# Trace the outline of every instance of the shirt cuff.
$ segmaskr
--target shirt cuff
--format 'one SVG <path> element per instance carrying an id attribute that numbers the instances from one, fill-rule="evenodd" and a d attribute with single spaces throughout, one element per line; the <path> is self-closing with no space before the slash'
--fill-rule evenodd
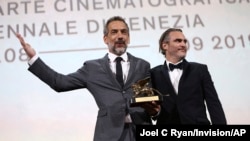
<path id="1" fill-rule="evenodd" d="M 38 55 L 36 55 L 31 58 L 30 59 L 28 62 L 29 66 L 30 66 L 38 59 Z"/>
<path id="2" fill-rule="evenodd" d="M 156 114 L 157 115 L 151 116 L 152 121 L 153 120 L 157 120 L 157 119 L 160 114 L 161 110 Z"/>

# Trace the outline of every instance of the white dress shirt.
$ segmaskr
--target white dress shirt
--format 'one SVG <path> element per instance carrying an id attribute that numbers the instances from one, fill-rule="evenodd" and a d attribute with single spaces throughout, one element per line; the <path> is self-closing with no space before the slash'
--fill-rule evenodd
<path id="1" fill-rule="evenodd" d="M 127 78 L 130 65 L 130 61 L 129 63 L 127 53 L 125 53 L 119 57 L 122 57 L 123 59 L 121 62 L 123 73 L 123 77 L 124 83 L 126 82 Z M 115 75 L 116 71 L 116 62 L 115 60 L 118 56 L 114 54 L 110 53 L 108 53 L 108 56 L 110 60 L 110 67 L 114 75 Z"/>
<path id="2" fill-rule="evenodd" d="M 124 83 L 126 82 L 129 70 L 130 65 L 130 61 L 129 63 L 127 53 L 125 53 L 119 57 L 121 57 L 124 59 L 121 62 L 123 73 L 123 77 Z M 110 67 L 114 75 L 115 75 L 116 71 L 116 62 L 115 60 L 118 56 L 114 54 L 110 53 L 108 53 L 108 56 L 110 60 Z M 126 115 L 125 119 L 125 123 L 131 123 L 132 121 L 132 120 L 129 114 L 127 115 Z"/>
<path id="3" fill-rule="evenodd" d="M 178 94 L 178 91 L 179 81 L 183 72 L 183 70 L 181 69 L 175 69 L 171 71 L 172 70 L 168 69 L 169 71 L 169 75 L 173 86 L 175 90 L 176 94 Z M 174 64 L 175 63 L 170 62 L 166 60 L 166 62 L 169 69 L 169 63 L 173 63 L 172 64 L 176 65 L 182 62 L 182 61 L 179 62 Z"/>

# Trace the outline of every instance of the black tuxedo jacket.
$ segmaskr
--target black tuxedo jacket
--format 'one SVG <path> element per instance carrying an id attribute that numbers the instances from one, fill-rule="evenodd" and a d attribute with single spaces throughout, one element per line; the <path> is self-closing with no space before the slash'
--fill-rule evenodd
<path id="1" fill-rule="evenodd" d="M 192 62 L 187 62 L 184 58 L 183 63 L 183 73 L 179 81 L 178 94 L 176 94 L 173 87 L 169 76 L 168 69 L 166 62 L 162 65 L 157 66 L 151 69 L 150 73 L 151 75 L 152 87 L 160 91 L 164 95 L 163 97 L 162 108 L 159 116 L 157 120 L 157 124 L 227 124 L 225 115 L 220 101 L 213 83 L 213 81 L 206 65 Z M 207 113 L 207 109 L 210 116 L 209 120 Z"/>

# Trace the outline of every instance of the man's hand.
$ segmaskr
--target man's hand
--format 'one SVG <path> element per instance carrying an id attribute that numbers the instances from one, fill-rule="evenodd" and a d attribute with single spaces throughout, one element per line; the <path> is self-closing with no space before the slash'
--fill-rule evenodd
<path id="1" fill-rule="evenodd" d="M 160 104 L 154 101 L 150 102 L 146 102 L 141 105 L 141 107 L 145 109 L 147 113 L 151 116 L 155 116 L 160 112 L 161 108 Z"/>
<path id="2" fill-rule="evenodd" d="M 21 35 L 17 33 L 16 36 L 19 40 L 24 50 L 28 56 L 30 58 L 31 58 L 36 55 L 36 53 L 34 49 L 27 43 L 26 43 Z"/>

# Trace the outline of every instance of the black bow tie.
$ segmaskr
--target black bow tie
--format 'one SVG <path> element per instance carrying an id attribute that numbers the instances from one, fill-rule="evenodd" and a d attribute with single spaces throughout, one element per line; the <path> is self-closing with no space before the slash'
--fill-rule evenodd
<path id="1" fill-rule="evenodd" d="M 172 72 L 174 69 L 182 69 L 183 67 L 183 63 L 180 63 L 176 65 L 169 63 L 169 68 Z"/>

